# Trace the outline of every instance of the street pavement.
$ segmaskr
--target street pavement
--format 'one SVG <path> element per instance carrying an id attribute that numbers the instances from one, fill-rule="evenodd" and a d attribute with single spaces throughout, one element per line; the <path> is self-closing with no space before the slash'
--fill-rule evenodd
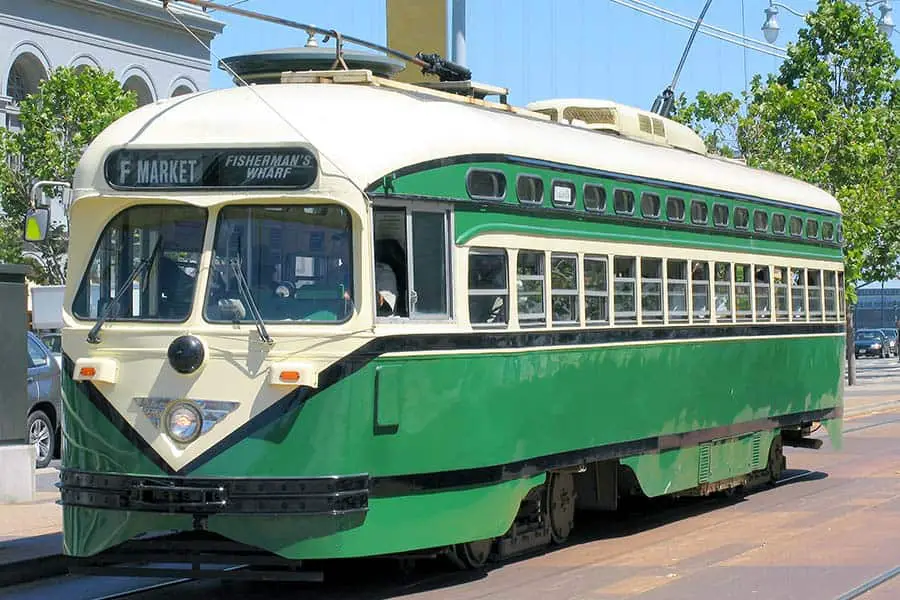
<path id="1" fill-rule="evenodd" d="M 48 468 L 39 470 L 36 475 L 38 494 L 32 503 L 0 506 L 0 587 L 65 572 L 64 561 L 60 560 L 61 545 L 61 507 L 57 504 L 58 492 L 55 487 L 58 477 L 59 461 L 54 461 Z M 861 424 L 879 418 L 880 413 L 900 411 L 900 361 L 896 359 L 862 359 L 857 362 L 857 385 L 845 387 L 845 434 Z M 834 459 L 827 450 L 817 452 L 802 451 L 798 456 L 821 458 L 803 459 L 809 465 L 819 465 L 824 477 L 831 477 Z M 894 447 L 894 454 L 888 454 L 891 465 L 899 465 L 900 447 Z M 893 429 L 882 428 L 882 433 L 890 432 L 900 439 L 900 424 Z M 597 597 L 611 597 L 605 594 L 615 592 L 618 588 L 612 587 Z M 881 420 L 893 418 L 897 419 L 892 415 L 886 415 Z M 898 542 L 896 555 L 900 555 L 900 542 Z M 900 471 L 891 470 L 891 475 L 896 476 Z M 656 589 L 647 580 L 648 589 Z M 467 593 L 456 597 L 472 597 Z M 846 462 L 846 456 L 837 460 Z M 848 473 L 839 477 L 852 477 Z M 0 592 L 0 598 L 8 597 Z M 859 432 L 848 436 L 863 434 Z"/>

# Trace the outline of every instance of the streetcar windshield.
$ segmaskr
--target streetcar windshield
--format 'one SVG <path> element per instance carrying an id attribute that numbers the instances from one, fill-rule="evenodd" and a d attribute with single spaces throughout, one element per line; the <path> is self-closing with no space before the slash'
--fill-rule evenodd
<path id="1" fill-rule="evenodd" d="M 106 320 L 184 321 L 191 309 L 207 218 L 206 209 L 179 205 L 145 205 L 126 209 L 111 220 L 99 239 L 90 265 L 83 278 L 73 304 L 73 314 L 79 319 L 92 320 L 104 313 L 110 303 L 114 304 Z M 144 261 L 148 262 L 144 268 L 136 270 Z"/>
<path id="2" fill-rule="evenodd" d="M 204 317 L 210 322 L 254 322 L 254 311 L 265 321 L 337 322 L 348 319 L 352 311 L 351 219 L 349 213 L 341 207 L 331 205 L 295 206 L 230 206 L 222 209 L 217 224 Z"/>

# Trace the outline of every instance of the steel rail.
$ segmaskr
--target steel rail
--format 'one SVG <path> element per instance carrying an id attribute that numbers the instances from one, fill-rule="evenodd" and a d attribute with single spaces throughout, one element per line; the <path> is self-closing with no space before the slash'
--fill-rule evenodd
<path id="1" fill-rule="evenodd" d="M 900 574 L 900 566 L 897 566 L 869 580 L 838 597 L 836 600 L 852 600 L 861 596 L 889 581 Z"/>

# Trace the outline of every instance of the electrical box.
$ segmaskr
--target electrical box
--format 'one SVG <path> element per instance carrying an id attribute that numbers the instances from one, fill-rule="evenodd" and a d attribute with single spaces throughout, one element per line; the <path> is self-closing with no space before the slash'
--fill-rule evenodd
<path id="1" fill-rule="evenodd" d="M 26 440 L 25 422 L 29 405 L 27 390 L 26 303 L 25 266 L 0 264 L 0 335 L 0 444 L 21 443 Z"/>

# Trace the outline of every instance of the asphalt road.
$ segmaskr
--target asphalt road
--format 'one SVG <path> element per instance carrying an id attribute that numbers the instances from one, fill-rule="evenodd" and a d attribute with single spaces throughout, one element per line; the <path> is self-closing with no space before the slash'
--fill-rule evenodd
<path id="1" fill-rule="evenodd" d="M 826 441 L 820 451 L 788 449 L 788 470 L 782 484 L 735 498 L 664 500 L 607 515 L 578 515 L 572 539 L 568 545 L 475 573 L 460 573 L 437 561 L 421 561 L 412 573 L 405 573 L 393 562 L 368 560 L 330 565 L 325 584 L 188 582 L 161 590 L 140 592 L 127 597 L 142 600 L 168 600 L 175 595 L 184 598 L 220 598 L 224 600 L 365 600 L 395 598 L 456 600 L 483 599 L 595 599 L 636 598 L 658 600 L 841 598 L 855 588 L 900 568 L 900 412 L 884 412 L 846 420 L 843 450 L 837 451 Z M 0 599 L 89 600 L 124 592 L 158 581 L 70 576 L 0 591 Z M 880 378 L 890 370 L 897 380 L 879 383 L 900 391 L 900 371 L 880 360 L 859 361 L 861 368 Z M 900 598 L 900 580 L 900 575 L 857 597 L 868 600 Z"/>

